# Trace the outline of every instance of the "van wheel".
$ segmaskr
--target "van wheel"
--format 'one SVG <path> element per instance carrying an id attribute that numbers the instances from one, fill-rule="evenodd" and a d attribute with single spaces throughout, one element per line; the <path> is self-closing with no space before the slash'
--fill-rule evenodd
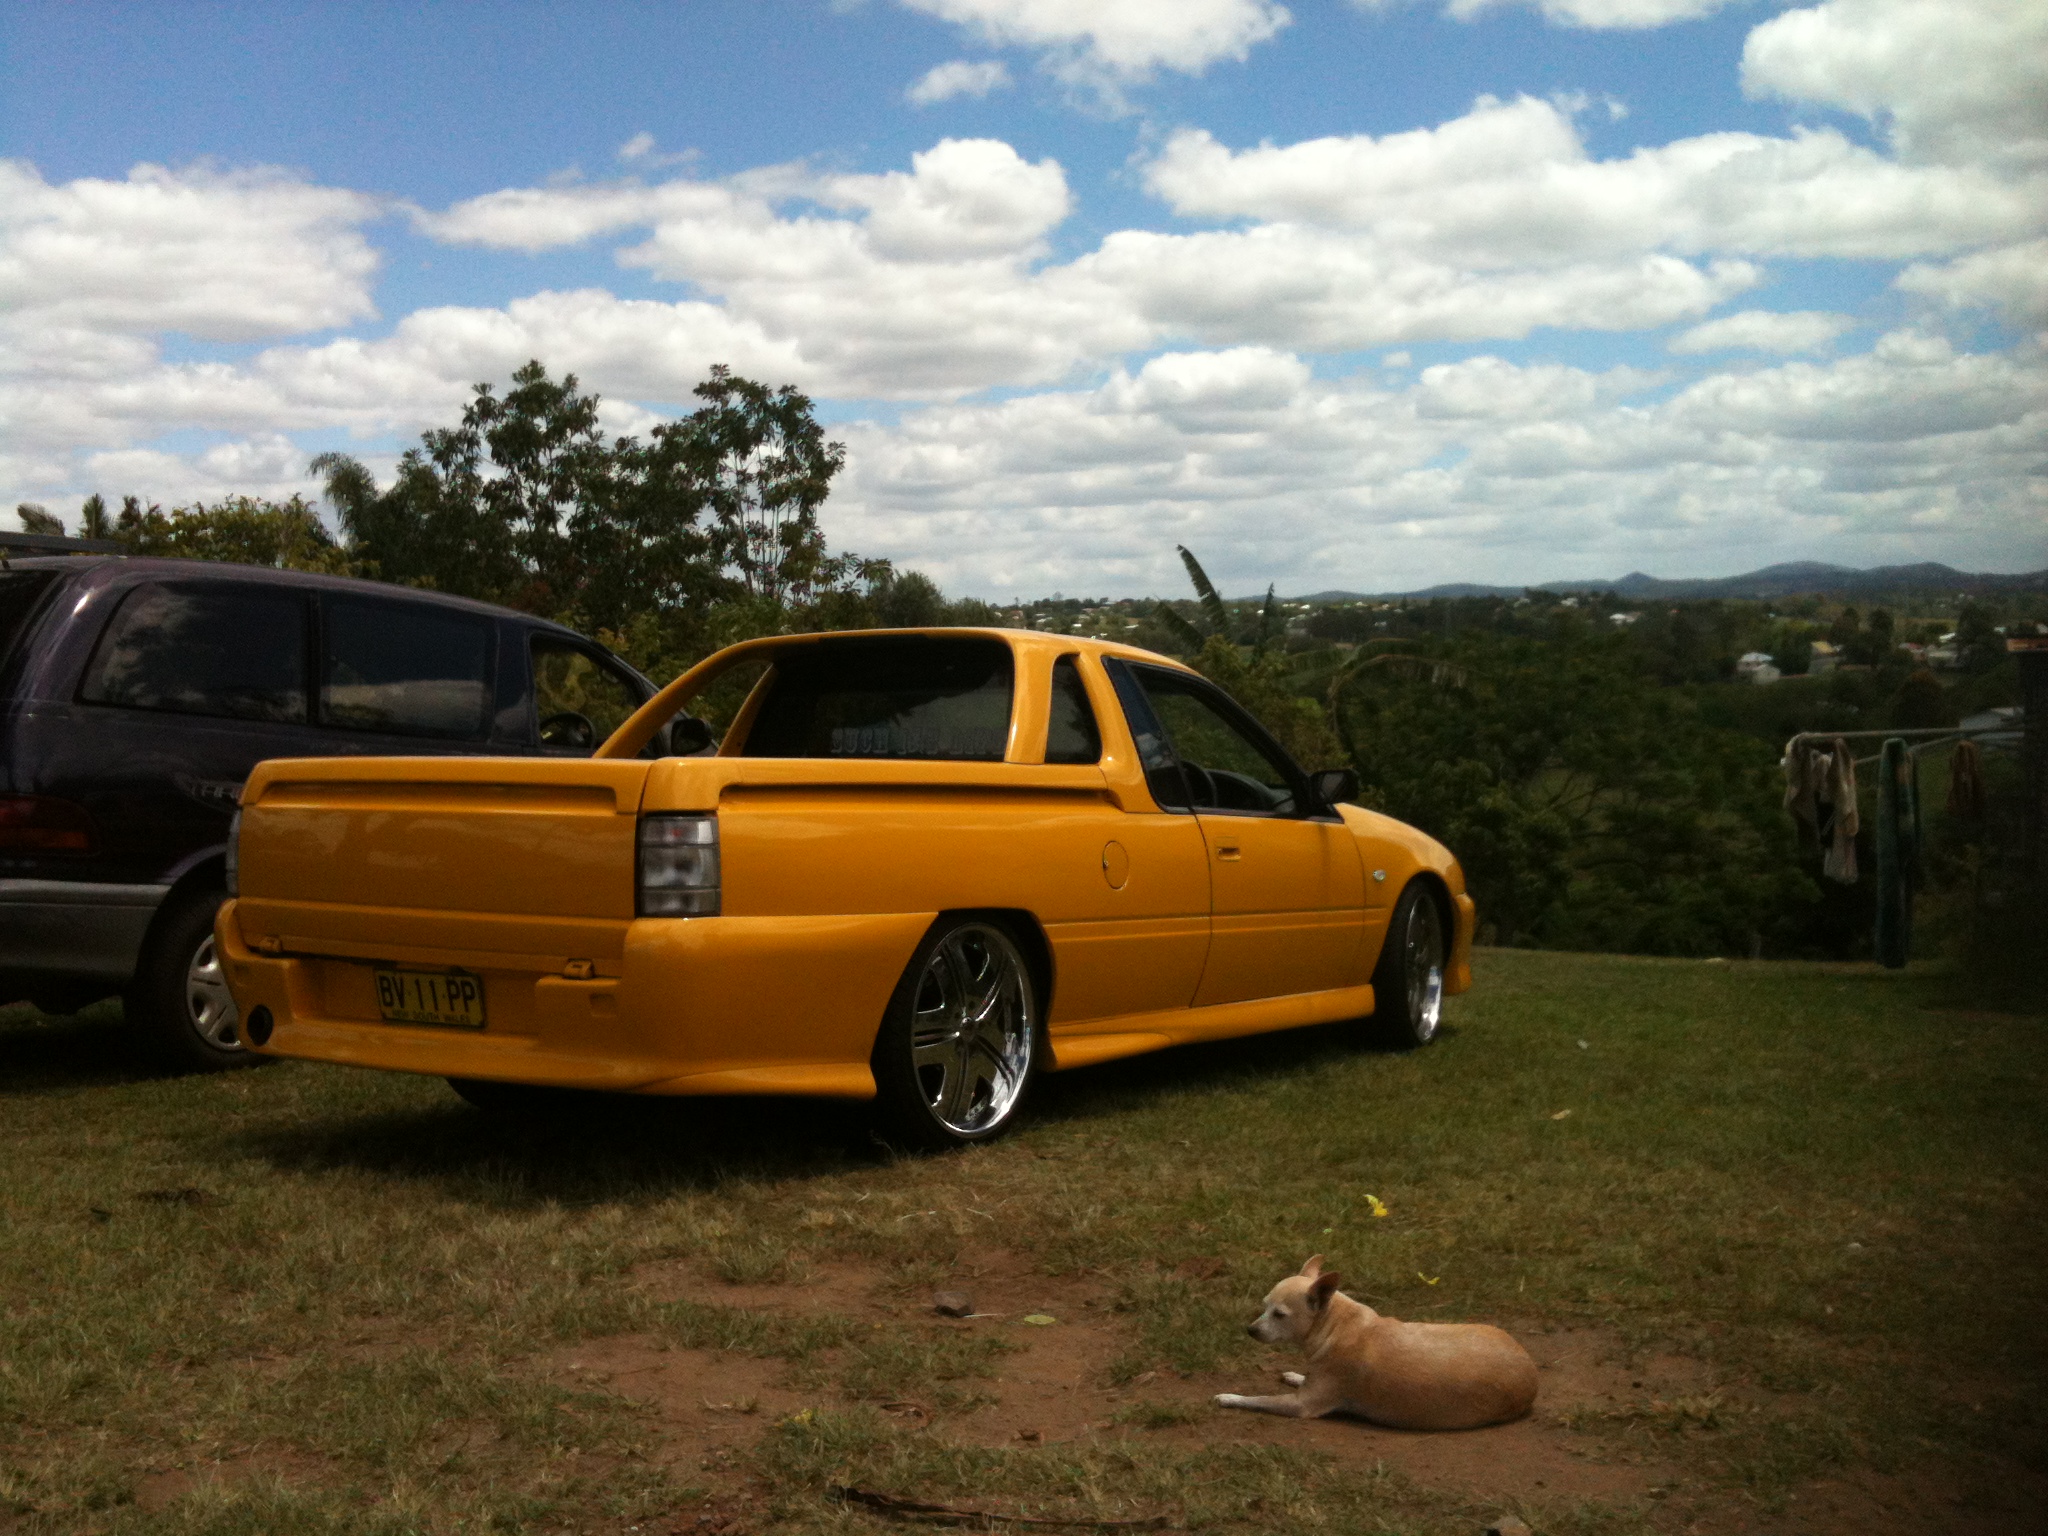
<path id="1" fill-rule="evenodd" d="M 1377 1042 L 1391 1049 L 1406 1050 L 1426 1045 L 1435 1037 L 1441 1017 L 1445 948 L 1443 922 L 1437 903 L 1421 884 L 1411 884 L 1399 898 L 1372 980 L 1376 1003 L 1369 1030 Z"/>
<path id="2" fill-rule="evenodd" d="M 992 921 L 965 915 L 940 920 L 920 944 L 889 1002 L 871 1060 L 878 1091 L 879 1126 L 886 1138 L 916 1147 L 940 1149 L 993 1139 L 1007 1128 L 1024 1101 L 1044 1053 L 1042 1020 L 1032 971 L 1009 931 Z"/>
<path id="3" fill-rule="evenodd" d="M 212 924 L 226 893 L 217 887 L 201 887 L 173 896 L 155 923 L 125 1001 L 129 1016 L 154 1055 L 176 1071 L 215 1071 L 255 1064 L 259 1059 L 248 1048 L 239 1031 L 239 1015 L 216 951 Z"/>

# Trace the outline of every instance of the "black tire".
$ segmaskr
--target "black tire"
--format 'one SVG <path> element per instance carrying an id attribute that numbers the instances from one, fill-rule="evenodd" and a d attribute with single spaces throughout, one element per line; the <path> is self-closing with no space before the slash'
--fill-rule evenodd
<path id="1" fill-rule="evenodd" d="M 213 923 L 226 894 L 221 888 L 201 886 L 171 896 L 152 926 L 134 979 L 124 997 L 127 1014 L 148 1052 L 173 1071 L 219 1071 L 254 1065 L 263 1060 L 250 1050 L 240 1034 L 238 1013 L 214 951 Z"/>
<path id="2" fill-rule="evenodd" d="M 925 1149 L 945 1149 L 994 1139 L 1015 1121 L 1047 1054 L 1038 978 L 1014 934 L 1002 922 L 969 913 L 940 919 L 921 942 L 889 1002 L 870 1061 L 879 1092 L 876 1106 L 880 1135 L 892 1144 Z"/>
<path id="3" fill-rule="evenodd" d="M 1441 1018 L 1443 975 L 1447 946 L 1442 912 L 1432 893 L 1419 883 L 1409 885 L 1398 899 L 1372 980 L 1376 1010 L 1367 1023 L 1373 1041 L 1389 1049 L 1410 1050 L 1426 1045 L 1435 1037 Z"/>

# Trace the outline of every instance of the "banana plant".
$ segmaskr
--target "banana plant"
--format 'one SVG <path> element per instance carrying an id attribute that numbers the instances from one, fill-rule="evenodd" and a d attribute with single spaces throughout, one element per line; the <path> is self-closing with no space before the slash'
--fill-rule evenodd
<path id="1" fill-rule="evenodd" d="M 1230 616 L 1226 605 L 1195 555 L 1186 546 L 1175 546 L 1197 593 L 1202 622 L 1192 621 L 1164 601 L 1155 607 L 1154 618 L 1192 652 L 1199 653 L 1211 638 L 1230 638 Z M 1263 656 L 1281 631 L 1281 620 L 1273 585 L 1269 584 L 1253 645 L 1254 657 Z"/>

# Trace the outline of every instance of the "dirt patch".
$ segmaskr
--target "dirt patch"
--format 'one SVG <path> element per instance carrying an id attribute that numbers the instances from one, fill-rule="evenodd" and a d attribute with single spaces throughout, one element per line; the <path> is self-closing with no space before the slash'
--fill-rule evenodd
<path id="1" fill-rule="evenodd" d="M 1540 1508 L 1593 1500 L 1643 1511 L 1661 1526 L 1727 1536 L 1828 1536 L 1847 1530 L 1940 1536 L 2026 1529 L 2026 1510 L 2048 1507 L 2048 1479 L 1985 1490 L 1954 1475 L 1887 1477 L 1872 1473 L 1818 1482 L 1770 1513 L 1687 1479 L 1675 1465 L 1626 1438 L 1590 1432 L 1602 1423 L 1637 1422 L 1683 1429 L 1686 1415 L 1708 1412 L 1719 1390 L 1707 1365 L 1682 1356 L 1629 1357 L 1617 1338 L 1598 1329 L 1514 1330 L 1540 1366 L 1542 1386 L 1535 1413 L 1518 1423 L 1461 1433 L 1417 1433 L 1342 1418 L 1302 1421 L 1218 1409 L 1209 1401 L 1218 1391 L 1279 1391 L 1278 1373 L 1299 1363 L 1278 1351 L 1215 1374 L 1152 1371 L 1122 1386 L 1110 1383 L 1108 1367 L 1130 1347 L 1131 1326 L 1110 1307 L 1111 1286 L 1094 1278 L 1041 1276 L 1022 1255 L 986 1254 L 961 1261 L 944 1285 L 970 1294 L 977 1314 L 964 1320 L 938 1316 L 922 1287 L 911 1291 L 879 1269 L 837 1265 L 788 1284 L 729 1285 L 678 1263 L 648 1267 L 635 1282 L 660 1301 L 696 1301 L 788 1318 L 816 1314 L 960 1333 L 998 1332 L 1012 1347 L 980 1389 L 989 1402 L 949 1413 L 909 1396 L 876 1406 L 911 1430 L 928 1430 L 958 1444 L 992 1447 L 1154 1439 L 1191 1450 L 1222 1443 L 1283 1445 L 1317 1452 L 1342 1464 L 1395 1468 L 1418 1484 L 1483 1506 Z M 838 1389 L 794 1386 L 787 1362 L 737 1352 L 679 1348 L 651 1335 L 589 1341 L 542 1357 L 536 1367 L 565 1384 L 613 1392 L 651 1408 L 661 1424 L 659 1458 L 710 1491 L 680 1529 L 744 1529 L 757 1495 L 738 1474 L 739 1453 L 777 1419 L 838 1399 Z"/>
<path id="2" fill-rule="evenodd" d="M 997 1253 L 963 1261 L 946 1283 L 972 1296 L 976 1315 L 958 1320 L 937 1316 L 922 1293 L 905 1294 L 878 1271 L 843 1265 L 786 1285 L 732 1285 L 709 1279 L 679 1263 L 649 1267 L 636 1283 L 659 1300 L 692 1300 L 785 1316 L 827 1311 L 859 1321 L 887 1321 L 952 1332 L 999 1332 L 1012 1347 L 986 1390 L 994 1402 L 944 1416 L 936 1431 L 960 1443 L 984 1446 L 1057 1443 L 1115 1437 L 1152 1437 L 1196 1447 L 1227 1440 L 1305 1447 L 1346 1462 L 1393 1465 L 1422 1484 L 1485 1500 L 1522 1496 L 1633 1500 L 1674 1480 L 1672 1469 L 1651 1460 L 1602 1459 L 1566 1422 L 1574 1410 L 1609 1410 L 1656 1395 L 1677 1396 L 1697 1388 L 1702 1373 L 1694 1361 L 1653 1361 L 1633 1370 L 1618 1364 L 1614 1341 L 1587 1332 L 1523 1336 L 1545 1374 L 1538 1413 L 1521 1423 L 1455 1435 L 1395 1431 L 1355 1420 L 1292 1421 L 1215 1409 L 1209 1400 L 1217 1391 L 1272 1390 L 1236 1371 L 1195 1376 L 1153 1371 L 1122 1387 L 1109 1382 L 1107 1368 L 1128 1346 L 1129 1326 L 1110 1309 L 1110 1286 L 1096 1279 L 1037 1275 L 1017 1256 Z M 673 1348 L 649 1336 L 587 1342 L 541 1361 L 548 1374 L 619 1393 L 654 1408 L 663 1420 L 664 1461 L 713 1472 L 768 1421 L 817 1403 L 820 1394 L 792 1388 L 783 1362 L 734 1353 Z M 922 1426 L 942 1417 L 915 1400 L 883 1405 L 908 1425 Z M 1295 1363 L 1274 1353 L 1269 1366 L 1274 1373 Z"/>

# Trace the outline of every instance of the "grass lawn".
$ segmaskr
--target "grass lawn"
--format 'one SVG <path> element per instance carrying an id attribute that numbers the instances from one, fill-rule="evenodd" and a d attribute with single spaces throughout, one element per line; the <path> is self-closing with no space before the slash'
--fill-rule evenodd
<path id="1" fill-rule="evenodd" d="M 113 1004 L 69 1020 L 0 1010 L 0 1532 L 882 1531 L 904 1526 L 831 1490 L 846 1485 L 975 1510 L 1237 1532 L 1470 1532 L 1509 1509 L 1549 1533 L 2042 1529 L 2048 1019 L 1943 1008 L 1928 976 L 1858 967 L 1485 952 L 1439 1043 L 1406 1057 L 1357 1051 L 1334 1029 L 1161 1055 L 1050 1080 L 1020 1133 L 962 1156 L 896 1159 L 836 1108 L 780 1103 L 620 1103 L 552 1124 L 493 1123 L 432 1080 L 287 1064 L 211 1078 L 153 1079 L 128 1070 Z M 1532 1422 L 1459 1436 L 1405 1436 L 1354 1423 L 1300 1424 L 1209 1408 L 1211 1390 L 1270 1391 L 1284 1360 L 1243 1334 L 1264 1290 L 1317 1250 L 1357 1297 L 1401 1317 L 1499 1321 L 1529 1340 L 1547 1381 Z M 990 1316 L 959 1323 L 932 1315 L 933 1289 L 964 1288 Z"/>

